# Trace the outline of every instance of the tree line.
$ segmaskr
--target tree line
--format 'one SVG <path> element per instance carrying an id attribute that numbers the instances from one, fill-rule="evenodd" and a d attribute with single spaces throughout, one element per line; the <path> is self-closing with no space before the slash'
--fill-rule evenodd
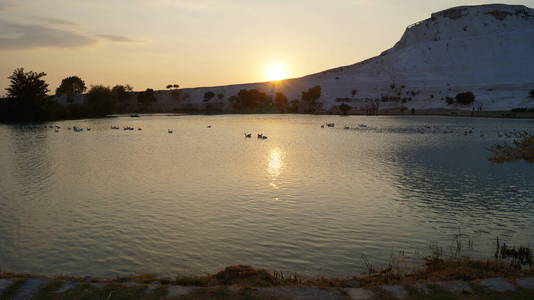
<path id="1" fill-rule="evenodd" d="M 132 103 L 133 95 L 137 95 L 138 110 L 149 110 L 150 106 L 158 101 L 154 89 L 148 89 L 134 94 L 131 85 L 116 85 L 110 88 L 102 85 L 95 85 L 88 88 L 85 82 L 78 76 L 70 76 L 62 80 L 54 95 L 49 95 L 50 89 L 44 78 L 47 74 L 43 72 L 39 73 L 31 71 L 26 72 L 23 68 L 17 68 L 8 78 L 10 82 L 7 90 L 7 97 L 0 99 L 0 122 L 20 122 L 47 121 L 65 119 L 95 118 L 126 111 Z M 256 89 L 242 89 L 235 95 L 227 98 L 227 106 L 222 101 L 226 95 L 209 91 L 204 94 L 204 107 L 194 110 L 200 112 L 209 112 L 263 113 L 313 113 L 323 108 L 318 100 L 321 96 L 321 86 L 315 86 L 303 92 L 300 98 L 289 101 L 288 97 L 279 91 L 272 96 Z M 166 86 L 170 91 L 171 96 L 177 100 L 189 101 L 189 94 L 180 92 L 178 84 L 170 84 Z M 58 97 L 62 97 L 68 105 L 62 105 L 57 101 Z M 219 101 L 213 104 L 214 99 Z M 225 106 L 230 109 L 225 111 Z"/>

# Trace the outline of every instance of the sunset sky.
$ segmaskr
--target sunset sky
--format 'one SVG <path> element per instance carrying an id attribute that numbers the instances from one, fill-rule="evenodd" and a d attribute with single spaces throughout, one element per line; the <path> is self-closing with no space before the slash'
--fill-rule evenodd
<path id="1" fill-rule="evenodd" d="M 17 67 L 46 73 L 52 90 L 67 76 L 78 75 L 89 85 L 100 84 L 109 85 L 129 83 L 138 91 L 146 88 L 163 89 L 168 83 L 178 83 L 182 87 L 192 87 L 264 81 L 281 77 L 296 77 L 343 65 L 351 64 L 378 54 L 399 40 L 406 26 L 429 17 L 431 13 L 454 6 L 469 4 L 483 4 L 487 1 L 411 0 L 269 0 L 14 0 L 0 0 L 0 96 L 8 83 L 7 77 Z M 522 4 L 534 8 L 534 0 L 526 1 L 506 1 L 507 4 Z"/>

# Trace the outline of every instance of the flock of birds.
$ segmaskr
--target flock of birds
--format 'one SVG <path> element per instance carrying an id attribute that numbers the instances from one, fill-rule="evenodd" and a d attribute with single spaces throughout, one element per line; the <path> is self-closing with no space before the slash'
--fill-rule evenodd
<path id="1" fill-rule="evenodd" d="M 372 129 L 378 132 L 385 131 L 403 133 L 436 134 L 440 133 L 447 134 L 458 134 L 466 136 L 470 136 L 478 133 L 481 138 L 485 137 L 487 133 L 481 131 L 477 133 L 475 127 L 461 127 L 455 128 L 435 126 L 425 126 L 421 127 L 404 129 Z M 531 134 L 528 130 L 516 129 L 515 128 L 510 130 L 496 132 L 496 136 L 499 138 L 515 138 L 513 139 L 521 138 L 527 135 Z M 357 127 L 352 127 L 348 125 L 344 125 L 343 129 L 347 130 L 354 129 L 371 129 L 365 124 L 358 124 Z M 322 125 L 321 124 L 321 128 L 329 127 L 334 128 L 336 123 L 327 123 Z"/>
<path id="2" fill-rule="evenodd" d="M 483 138 L 490 133 L 479 131 L 477 133 L 476 127 L 459 127 L 453 128 L 445 126 L 444 127 L 436 126 L 425 126 L 413 128 L 386 128 L 382 129 L 372 128 L 365 124 L 358 124 L 354 127 L 348 125 L 344 125 L 343 129 L 347 130 L 354 129 L 352 130 L 365 129 L 377 132 L 406 133 L 431 134 L 454 134 L 467 136 L 478 135 Z M 496 137 L 501 138 L 518 139 L 533 133 L 531 131 L 519 129 L 513 129 L 509 130 L 496 132 Z M 138 127 L 126 126 L 121 127 L 112 125 L 110 130 L 138 131 L 142 131 L 142 128 Z M 91 131 L 90 127 L 71 126 L 73 127 L 66 127 L 67 130 L 77 132 Z M 55 125 L 44 126 L 45 129 L 53 129 L 56 133 L 59 132 L 62 127 Z M 322 128 L 335 128 L 336 124 L 334 123 L 326 123 L 319 126 Z M 256 133 L 257 139 L 265 140 L 269 137 L 261 133 Z M 253 134 L 245 132 L 243 136 L 247 139 L 252 138 Z M 29 126 L 30 129 L 38 129 L 44 127 L 36 126 Z M 168 128 L 167 133 L 169 134 L 173 134 L 174 130 Z M 206 126 L 208 129 L 212 128 L 211 124 Z"/>

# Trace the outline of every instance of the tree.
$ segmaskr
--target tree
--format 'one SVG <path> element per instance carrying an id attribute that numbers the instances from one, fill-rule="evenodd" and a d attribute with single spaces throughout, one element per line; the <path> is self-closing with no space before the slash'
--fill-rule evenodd
<path id="1" fill-rule="evenodd" d="M 204 101 L 207 102 L 211 100 L 211 99 L 215 97 L 215 94 L 213 92 L 209 91 L 205 93 L 204 96 Z"/>
<path id="2" fill-rule="evenodd" d="M 288 98 L 283 93 L 279 92 L 277 92 L 275 96 L 275 101 L 274 101 L 276 108 L 278 112 L 284 113 L 288 111 Z"/>
<path id="3" fill-rule="evenodd" d="M 533 89 L 529 91 L 529 96 L 532 98 L 534 98 L 534 89 Z"/>
<path id="4" fill-rule="evenodd" d="M 353 97 L 357 94 L 357 90 L 355 89 L 353 89 L 351 93 Z"/>
<path id="5" fill-rule="evenodd" d="M 233 104 L 234 109 L 237 111 L 249 113 L 256 112 L 266 112 L 271 110 L 272 104 L 272 99 L 267 94 L 256 89 L 247 90 L 243 88 L 234 98 L 232 97 L 229 99 Z"/>
<path id="6" fill-rule="evenodd" d="M 217 96 L 219 101 L 223 100 L 225 96 L 223 95 L 225 94 L 219 93 Z"/>
<path id="7" fill-rule="evenodd" d="M 137 97 L 137 98 L 139 102 L 140 103 L 144 105 L 150 105 L 153 103 L 157 102 L 157 98 L 155 97 L 154 90 L 149 88 L 147 88 L 144 92 L 140 92 Z"/>
<path id="8" fill-rule="evenodd" d="M 111 89 L 102 85 L 97 85 L 92 87 L 85 96 L 85 103 L 88 107 L 92 115 L 99 117 L 108 115 L 114 113 L 117 101 L 117 97 L 115 93 L 113 93 Z"/>
<path id="9" fill-rule="evenodd" d="M 349 110 L 353 108 L 349 105 L 345 103 L 342 103 L 339 107 L 340 111 L 344 114 L 342 115 L 347 115 L 348 111 L 351 111 Z"/>
<path id="10" fill-rule="evenodd" d="M 129 85 L 127 84 L 125 85 L 115 85 L 111 90 L 115 96 L 118 102 L 124 102 L 130 99 L 133 88 Z"/>
<path id="11" fill-rule="evenodd" d="M 47 98 L 47 92 L 49 92 L 48 85 L 42 78 L 46 76 L 45 72 L 37 73 L 32 71 L 24 72 L 24 68 L 18 68 L 7 78 L 11 81 L 7 89 L 6 87 L 7 97 L 10 101 L 10 114 L 9 118 L 18 121 L 22 121 L 43 120 L 45 117 L 43 108 Z"/>
<path id="12" fill-rule="evenodd" d="M 316 102 L 321 96 L 321 86 L 315 86 L 311 88 L 310 88 L 306 91 L 302 93 L 301 100 L 305 103 L 307 104 L 306 112 L 315 112 L 317 109 L 319 105 L 317 104 L 320 104 Z"/>
<path id="13" fill-rule="evenodd" d="M 465 93 L 461 93 L 457 94 L 455 98 L 457 103 L 466 105 L 471 103 L 474 102 L 475 98 L 474 94 L 471 92 L 463 92 Z"/>
<path id="14" fill-rule="evenodd" d="M 56 95 L 65 95 L 71 99 L 72 101 L 72 97 L 76 95 L 80 95 L 87 90 L 85 83 L 80 77 L 76 76 L 71 76 L 62 80 L 61 84 L 56 90 Z"/>

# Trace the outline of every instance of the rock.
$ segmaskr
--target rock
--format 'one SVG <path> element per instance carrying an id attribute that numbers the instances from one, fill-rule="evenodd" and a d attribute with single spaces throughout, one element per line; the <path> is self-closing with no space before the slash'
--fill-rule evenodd
<path id="1" fill-rule="evenodd" d="M 529 277 L 531 278 L 520 278 L 516 279 L 516 283 L 520 288 L 525 289 L 534 289 L 534 277 Z"/>
<path id="2" fill-rule="evenodd" d="M 174 286 L 174 285 L 168 287 L 167 297 L 177 297 L 189 294 L 198 288 L 193 287 L 181 286 Z"/>
<path id="3" fill-rule="evenodd" d="M 60 286 L 61 287 L 54 292 L 59 293 L 63 293 L 70 289 L 75 287 L 79 285 L 79 283 L 77 282 L 65 282 Z"/>
<path id="4" fill-rule="evenodd" d="M 492 291 L 501 292 L 511 291 L 515 291 L 516 289 L 514 286 L 502 278 L 490 278 L 492 279 L 487 279 L 481 280 L 478 284 L 483 287 Z"/>
<path id="5" fill-rule="evenodd" d="M 374 295 L 371 291 L 361 288 L 347 288 L 345 289 L 344 289 L 348 296 L 353 300 L 365 300 L 372 299 Z"/>
<path id="6" fill-rule="evenodd" d="M 473 291 L 472 289 L 467 282 L 461 281 L 441 281 L 437 282 L 437 284 L 446 290 L 450 292 L 458 294 L 463 293 L 472 293 Z"/>
<path id="7" fill-rule="evenodd" d="M 344 295 L 340 291 L 336 289 L 331 289 L 311 288 L 305 287 L 301 288 L 279 287 L 273 288 L 258 288 L 257 292 L 261 294 L 273 297 L 277 297 L 294 299 L 301 300 L 333 300 L 344 299 Z"/>
<path id="8" fill-rule="evenodd" d="M 421 282 L 417 282 L 410 285 L 421 293 L 425 294 L 429 294 L 430 293 L 430 289 L 429 289 L 427 284 Z"/>
<path id="9" fill-rule="evenodd" d="M 385 285 L 381 287 L 382 289 L 391 295 L 396 298 L 402 299 L 407 297 L 408 295 L 408 293 L 404 287 L 405 286 L 397 285 Z"/>
<path id="10" fill-rule="evenodd" d="M 6 289 L 13 284 L 13 280 L 9 279 L 0 279 L 0 297 Z"/>
<path id="11" fill-rule="evenodd" d="M 28 279 L 18 290 L 13 298 L 13 300 L 26 300 L 30 298 L 35 293 L 51 282 L 51 280 L 50 279 L 40 278 L 31 278 L 33 279 Z"/>

